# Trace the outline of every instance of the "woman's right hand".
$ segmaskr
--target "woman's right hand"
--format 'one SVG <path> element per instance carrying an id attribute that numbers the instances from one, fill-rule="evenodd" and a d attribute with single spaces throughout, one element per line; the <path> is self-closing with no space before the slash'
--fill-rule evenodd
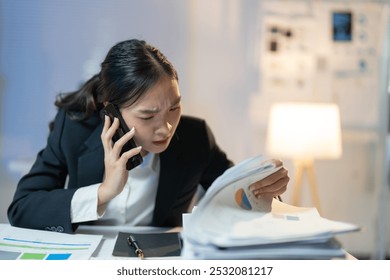
<path id="1" fill-rule="evenodd" d="M 119 121 L 116 117 L 112 125 L 109 117 L 105 116 L 104 126 L 101 134 L 101 138 L 104 150 L 105 175 L 103 181 L 98 190 L 98 206 L 108 202 L 120 193 L 121 193 L 128 179 L 128 171 L 126 168 L 126 164 L 129 159 L 140 152 L 142 148 L 141 146 L 132 149 L 120 155 L 123 146 L 134 136 L 135 132 L 134 128 L 123 136 L 117 141 L 114 144 L 112 139 L 119 126 Z"/>

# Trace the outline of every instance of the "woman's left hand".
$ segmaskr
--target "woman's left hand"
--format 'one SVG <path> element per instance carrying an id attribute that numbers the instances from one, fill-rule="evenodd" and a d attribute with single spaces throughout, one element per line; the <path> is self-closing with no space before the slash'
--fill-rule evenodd
<path id="1" fill-rule="evenodd" d="M 276 164 L 276 168 L 282 166 L 282 167 L 274 173 L 264 178 L 263 179 L 252 184 L 249 189 L 252 191 L 256 198 L 271 198 L 279 196 L 287 190 L 287 185 L 289 181 L 288 171 L 283 166 L 282 162 L 279 160 L 274 160 Z"/>

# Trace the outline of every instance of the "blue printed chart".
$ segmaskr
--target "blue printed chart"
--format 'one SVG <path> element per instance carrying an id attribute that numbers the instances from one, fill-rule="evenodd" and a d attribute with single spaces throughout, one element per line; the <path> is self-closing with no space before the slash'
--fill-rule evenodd
<path id="1" fill-rule="evenodd" d="M 14 227 L 7 225 L 1 225 L 0 230 L 0 260 L 65 260 L 86 259 L 90 258 L 102 239 L 102 235 L 93 235 L 69 234 L 45 231 L 26 229 Z"/>

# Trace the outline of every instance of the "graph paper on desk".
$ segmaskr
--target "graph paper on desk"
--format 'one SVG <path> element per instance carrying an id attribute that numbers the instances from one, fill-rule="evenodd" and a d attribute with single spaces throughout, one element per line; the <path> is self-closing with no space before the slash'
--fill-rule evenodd
<path id="1" fill-rule="evenodd" d="M 100 235 L 91 235 L 69 234 L 45 231 L 26 229 L 14 227 L 7 225 L 2 225 L 0 228 L 0 260 L 72 260 L 89 259 L 99 244 L 102 238 Z"/>

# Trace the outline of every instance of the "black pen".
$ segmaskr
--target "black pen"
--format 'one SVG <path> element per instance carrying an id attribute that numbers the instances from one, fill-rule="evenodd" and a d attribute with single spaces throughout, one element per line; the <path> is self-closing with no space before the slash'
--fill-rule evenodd
<path id="1" fill-rule="evenodd" d="M 144 259 L 144 255 L 143 251 L 140 247 L 138 243 L 132 235 L 131 235 L 127 238 L 128 244 L 129 246 L 133 247 L 135 251 L 134 252 L 139 257 L 137 258 Z"/>

